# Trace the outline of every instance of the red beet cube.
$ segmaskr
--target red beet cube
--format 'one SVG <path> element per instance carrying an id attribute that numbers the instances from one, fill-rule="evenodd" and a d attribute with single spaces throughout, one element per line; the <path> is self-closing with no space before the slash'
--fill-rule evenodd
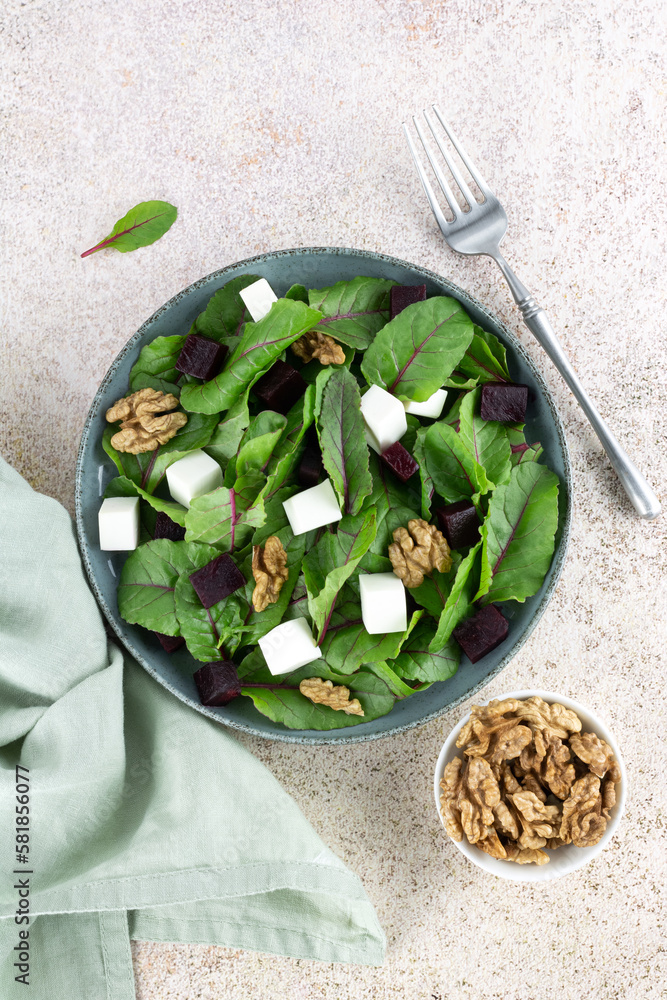
<path id="1" fill-rule="evenodd" d="M 176 541 L 185 539 L 185 528 L 177 524 L 164 512 L 159 512 L 156 519 L 154 539 L 165 538 Z"/>
<path id="2" fill-rule="evenodd" d="M 391 287 L 390 294 L 390 319 L 392 319 L 409 305 L 426 299 L 426 284 L 414 286 L 404 286 L 396 285 Z"/>
<path id="3" fill-rule="evenodd" d="M 493 605 L 487 605 L 477 610 L 474 616 L 463 621 L 455 627 L 452 634 L 472 663 L 476 662 L 499 645 L 508 635 L 508 623 L 499 610 Z"/>
<path id="4" fill-rule="evenodd" d="M 528 398 L 528 387 L 525 385 L 490 382 L 482 385 L 480 415 L 483 420 L 492 420 L 504 422 L 524 422 Z"/>
<path id="5" fill-rule="evenodd" d="M 170 636 L 162 634 L 158 632 L 154 632 L 154 634 L 166 652 L 171 653 L 185 644 L 185 640 L 183 636 Z"/>
<path id="6" fill-rule="evenodd" d="M 182 372 L 207 381 L 213 378 L 218 374 L 228 350 L 226 346 L 199 334 L 190 334 L 186 337 L 183 347 L 175 364 L 176 369 Z"/>
<path id="7" fill-rule="evenodd" d="M 228 596 L 246 583 L 245 578 L 229 555 L 225 552 L 188 577 L 203 606 L 209 608 Z"/>
<path id="8" fill-rule="evenodd" d="M 289 410 L 306 391 L 307 384 L 297 370 L 290 365 L 282 361 L 278 361 L 253 385 L 253 391 L 263 405 L 262 409 L 270 409 L 286 415 Z"/>
<path id="9" fill-rule="evenodd" d="M 225 705 L 240 694 L 241 686 L 236 666 L 233 662 L 224 660 L 206 663 L 194 673 L 193 678 L 197 687 L 201 703 L 208 706 Z"/>
<path id="10" fill-rule="evenodd" d="M 397 476 L 402 482 L 406 482 L 419 468 L 417 461 L 409 453 L 400 442 L 396 442 L 380 454 L 381 459 Z"/>
<path id="11" fill-rule="evenodd" d="M 442 507 L 436 508 L 435 512 L 442 532 L 446 539 L 451 549 L 457 549 L 476 544 L 479 539 L 479 532 L 480 522 L 475 506 L 469 501 L 464 500 Z"/>
<path id="12" fill-rule="evenodd" d="M 313 487 L 318 484 L 323 470 L 322 456 L 319 448 L 308 445 L 304 452 L 299 466 L 297 475 L 299 484 L 307 488 Z"/>

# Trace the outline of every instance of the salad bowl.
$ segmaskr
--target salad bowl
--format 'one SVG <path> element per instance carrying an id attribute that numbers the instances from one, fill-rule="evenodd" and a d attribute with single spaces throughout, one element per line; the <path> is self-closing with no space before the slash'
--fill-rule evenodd
<path id="1" fill-rule="evenodd" d="M 476 692 L 507 664 L 532 632 L 555 589 L 565 557 L 571 518 L 571 469 L 562 423 L 547 387 L 534 364 L 513 334 L 479 302 L 444 278 L 426 269 L 380 254 L 344 248 L 307 248 L 273 252 L 235 263 L 196 281 L 155 312 L 121 350 L 99 387 L 84 426 L 77 463 L 75 500 L 77 529 L 82 558 L 93 590 L 107 621 L 125 648 L 155 679 L 192 708 L 227 726 L 260 736 L 290 742 L 327 744 L 366 741 L 415 727 L 451 709 Z M 192 675 L 198 665 L 184 649 L 168 654 L 161 649 L 147 630 L 123 621 L 118 611 L 117 586 L 126 553 L 99 550 L 97 516 L 106 488 L 118 472 L 102 446 L 106 411 L 127 392 L 129 374 L 142 348 L 157 337 L 186 334 L 213 294 L 231 279 L 247 274 L 265 278 L 279 297 L 295 284 L 317 289 L 361 276 L 393 280 L 403 285 L 426 284 L 427 296 L 444 295 L 457 299 L 474 322 L 500 339 L 506 350 L 511 378 L 530 387 L 525 431 L 528 442 L 540 441 L 547 465 L 559 478 L 558 519 L 554 555 L 540 591 L 520 604 L 514 601 L 502 607 L 509 624 L 509 637 L 474 665 L 464 656 L 456 675 L 396 703 L 388 715 L 341 730 L 290 730 L 261 715 L 248 698 L 238 698 L 222 708 L 201 705 Z"/>

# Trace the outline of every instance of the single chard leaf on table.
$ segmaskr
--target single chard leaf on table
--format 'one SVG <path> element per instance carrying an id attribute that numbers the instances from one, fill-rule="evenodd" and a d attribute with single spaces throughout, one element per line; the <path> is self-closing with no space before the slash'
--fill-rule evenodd
<path id="1" fill-rule="evenodd" d="M 550 564 L 558 520 L 558 477 L 544 466 L 534 462 L 527 462 L 513 467 L 509 482 L 495 490 L 489 502 L 489 509 L 482 528 L 482 563 L 479 588 L 475 599 L 483 598 L 483 603 L 513 599 L 522 602 L 536 593 L 543 581 Z"/>
<path id="2" fill-rule="evenodd" d="M 264 503 L 257 498 L 266 481 L 263 473 L 256 471 L 252 471 L 238 478 L 232 487 L 221 487 L 193 500 L 185 516 L 186 541 L 212 545 L 220 552 L 231 552 L 244 546 L 252 536 L 252 529 L 263 524 L 265 518 Z"/>
<path id="3" fill-rule="evenodd" d="M 190 574 L 203 567 L 220 555 L 219 550 L 207 545 L 194 545 L 190 547 L 192 568 L 180 575 L 176 583 L 174 593 L 175 613 L 189 652 L 197 660 L 209 662 L 221 659 L 219 645 L 222 637 L 227 638 L 231 629 L 238 637 L 234 644 L 225 646 L 225 654 L 230 657 L 236 651 L 242 636 L 240 630 L 249 607 L 240 592 L 235 593 L 207 609 L 203 607 L 189 579 Z"/>
<path id="4" fill-rule="evenodd" d="M 432 624 L 421 623 L 415 630 L 409 641 L 394 662 L 393 669 L 403 678 L 430 683 L 447 680 L 456 673 L 460 660 L 460 649 L 455 641 L 451 640 L 437 651 L 431 651 L 430 646 L 432 635 Z"/>
<path id="5" fill-rule="evenodd" d="M 403 310 L 380 331 L 366 351 L 360 367 L 369 384 L 377 384 L 403 400 L 424 401 L 441 387 L 469 344 L 473 334 L 473 324 L 458 302 L 448 297 L 438 296 L 409 306 Z"/>
<path id="6" fill-rule="evenodd" d="M 105 248 L 110 247 L 124 253 L 152 244 L 167 232 L 177 217 L 177 209 L 169 203 L 162 201 L 148 201 L 137 204 L 123 217 L 116 222 L 110 234 L 98 244 L 80 255 L 83 258 Z"/>
<path id="7" fill-rule="evenodd" d="M 230 407 L 278 358 L 291 343 L 317 324 L 322 314 L 298 301 L 278 299 L 264 318 L 256 323 L 246 322 L 242 337 L 221 371 L 214 379 L 202 384 L 190 384 L 184 387 L 181 394 L 181 402 L 185 410 L 206 413 L 217 413 Z"/>
<path id="8" fill-rule="evenodd" d="M 239 293 L 243 289 L 256 282 L 258 278 L 254 275 L 242 275 L 232 279 L 212 295 L 204 311 L 197 316 L 191 331 L 219 342 L 225 342 L 230 338 L 235 338 L 240 336 L 244 323 L 251 318 Z"/>
<path id="9" fill-rule="evenodd" d="M 111 480 L 105 491 L 104 497 L 126 497 L 137 496 L 143 498 L 155 511 L 165 513 L 178 525 L 185 527 L 186 508 L 173 501 L 167 501 L 153 495 L 144 490 L 134 482 L 125 476 L 121 476 Z"/>
<path id="10" fill-rule="evenodd" d="M 149 344 L 143 347 L 138 358 L 130 372 L 129 381 L 132 392 L 148 387 L 178 396 L 181 390 L 179 383 L 183 378 L 182 373 L 176 369 L 175 364 L 181 352 L 185 339 L 184 335 L 158 337 Z"/>
<path id="11" fill-rule="evenodd" d="M 180 635 L 180 627 L 175 612 L 174 593 L 177 581 L 181 575 L 193 572 L 193 561 L 198 548 L 182 541 L 177 542 L 166 539 L 159 539 L 148 542 L 131 552 L 123 567 L 118 588 L 118 606 L 121 617 L 129 623 L 141 625 L 148 629 L 172 636 Z"/>
<path id="12" fill-rule="evenodd" d="M 437 630 L 430 643 L 429 650 L 438 651 L 448 642 L 455 627 L 462 621 L 474 613 L 474 599 L 479 587 L 482 543 L 481 539 L 467 554 L 457 567 L 451 589 L 440 612 Z"/>
<path id="13" fill-rule="evenodd" d="M 484 468 L 475 459 L 453 427 L 442 421 L 430 425 L 424 439 L 424 450 L 428 473 L 436 491 L 447 503 L 469 498 L 488 491 L 489 485 Z"/>
<path id="14" fill-rule="evenodd" d="M 507 366 L 506 351 L 499 339 L 494 335 L 475 325 L 473 338 L 451 376 L 451 383 L 454 387 L 465 388 L 470 382 L 477 383 L 483 383 L 491 381 L 511 381 Z"/>
<path id="15" fill-rule="evenodd" d="M 511 448 L 506 428 L 497 421 L 485 421 L 479 416 L 480 388 L 465 394 L 460 407 L 459 439 L 473 456 L 477 464 L 484 468 L 490 487 L 501 485 L 509 480 L 511 469 Z"/>
<path id="16" fill-rule="evenodd" d="M 320 640 L 324 636 L 340 590 L 345 582 L 356 569 L 361 558 L 369 548 L 375 536 L 376 526 L 375 512 L 347 515 L 338 522 L 336 534 L 326 532 L 315 546 L 304 557 L 303 568 L 308 594 L 308 609 L 314 624 L 320 633 Z"/>
<path id="17" fill-rule="evenodd" d="M 323 463 L 344 511 L 349 514 L 357 514 L 361 508 L 364 498 L 370 494 L 373 486 L 369 468 L 369 450 L 364 437 L 364 423 L 360 408 L 361 395 L 356 381 L 347 369 L 341 368 L 334 371 L 327 382 L 322 401 L 321 411 L 317 420 L 317 428 Z"/>
<path id="18" fill-rule="evenodd" d="M 323 314 L 317 328 L 356 350 L 365 350 L 372 341 L 374 336 L 389 320 L 390 310 L 390 288 L 396 283 L 392 281 L 362 276 L 349 281 L 341 281 L 328 288 L 308 290 L 309 305 Z"/>
<path id="19" fill-rule="evenodd" d="M 152 451 L 135 455 L 125 452 L 118 452 L 111 444 L 111 438 L 119 428 L 119 423 L 107 426 L 104 432 L 102 442 L 103 449 L 116 465 L 120 475 L 124 475 L 149 493 L 153 493 L 162 480 L 168 467 L 191 451 L 204 448 L 210 440 L 217 422 L 217 415 L 188 414 L 188 421 L 171 440 Z"/>

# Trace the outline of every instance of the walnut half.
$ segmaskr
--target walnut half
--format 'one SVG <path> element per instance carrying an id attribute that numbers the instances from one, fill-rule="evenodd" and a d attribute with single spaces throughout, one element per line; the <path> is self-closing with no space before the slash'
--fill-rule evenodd
<path id="1" fill-rule="evenodd" d="M 349 715 L 364 716 L 364 711 L 357 698 L 349 700 L 350 691 L 345 685 L 334 686 L 332 682 L 318 677 L 301 680 L 299 687 L 300 692 L 314 703 L 326 705 L 337 711 L 342 711 Z"/>
<path id="2" fill-rule="evenodd" d="M 406 588 L 419 587 L 424 581 L 424 576 L 430 574 L 435 569 L 441 572 L 446 572 L 451 568 L 452 562 L 448 543 L 435 525 L 429 524 L 422 518 L 409 520 L 407 528 L 398 526 L 393 533 L 394 542 L 388 546 L 389 557 L 392 563 L 393 571 L 403 582 Z"/>
<path id="3" fill-rule="evenodd" d="M 317 357 L 322 365 L 337 364 L 343 364 L 345 360 L 345 355 L 342 347 L 332 337 L 317 330 L 309 330 L 291 345 L 292 351 L 306 363 Z"/>
<path id="4" fill-rule="evenodd" d="M 252 571 L 256 584 L 252 598 L 252 602 L 255 612 L 262 612 L 269 604 L 277 602 L 281 590 L 289 575 L 287 567 L 287 555 L 280 539 L 276 536 L 270 536 L 265 543 L 264 548 L 258 545 L 253 546 Z"/>
<path id="5" fill-rule="evenodd" d="M 175 436 L 178 430 L 188 422 L 188 416 L 182 412 L 164 412 L 174 410 L 178 405 L 179 401 L 174 395 L 150 388 L 144 388 L 116 402 L 106 413 L 106 420 L 111 423 L 121 420 L 121 429 L 111 437 L 111 446 L 120 452 L 139 454 L 155 450 L 158 446 L 165 444 Z"/>

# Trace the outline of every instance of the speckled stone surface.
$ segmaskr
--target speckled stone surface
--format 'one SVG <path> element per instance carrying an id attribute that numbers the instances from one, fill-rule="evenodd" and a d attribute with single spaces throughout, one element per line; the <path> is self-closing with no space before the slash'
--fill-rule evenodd
<path id="1" fill-rule="evenodd" d="M 623 750 L 631 781 L 626 815 L 613 844 L 590 866 L 563 880 L 534 887 L 501 882 L 472 867 L 444 836 L 432 802 L 432 769 L 453 715 L 392 739 L 344 748 L 309 748 L 242 738 L 290 791 L 323 838 L 363 879 L 390 941 L 382 969 L 326 965 L 221 948 L 134 944 L 139 1000 L 316 1000 L 565 1000 L 667 997 L 665 941 L 666 861 L 665 517 L 648 523 L 635 518 L 575 404 L 520 322 L 493 263 L 457 258 L 443 246 L 408 158 L 399 122 L 432 100 L 441 102 L 505 203 L 510 221 L 507 256 L 547 310 L 586 386 L 666 503 L 667 341 L 665 337 L 667 20 L 661 0 L 583 2 L 362 0 L 140 4 L 129 0 L 7 0 L 0 15 L 0 71 L 3 88 L 0 271 L 3 370 L 0 385 L 0 450 L 34 486 L 73 507 L 74 466 L 79 435 L 92 395 L 115 354 L 146 317 L 181 288 L 214 269 L 257 252 L 303 245 L 344 245 L 377 250 L 434 268 L 472 292 L 516 330 L 544 372 L 565 420 L 575 470 L 575 517 L 570 553 L 556 595 L 534 634 L 486 695 L 528 686 L 563 692 L 605 717 Z M 134 254 L 102 253 L 80 259 L 130 206 L 147 198 L 164 198 L 179 206 L 179 220 L 161 241 Z"/>

